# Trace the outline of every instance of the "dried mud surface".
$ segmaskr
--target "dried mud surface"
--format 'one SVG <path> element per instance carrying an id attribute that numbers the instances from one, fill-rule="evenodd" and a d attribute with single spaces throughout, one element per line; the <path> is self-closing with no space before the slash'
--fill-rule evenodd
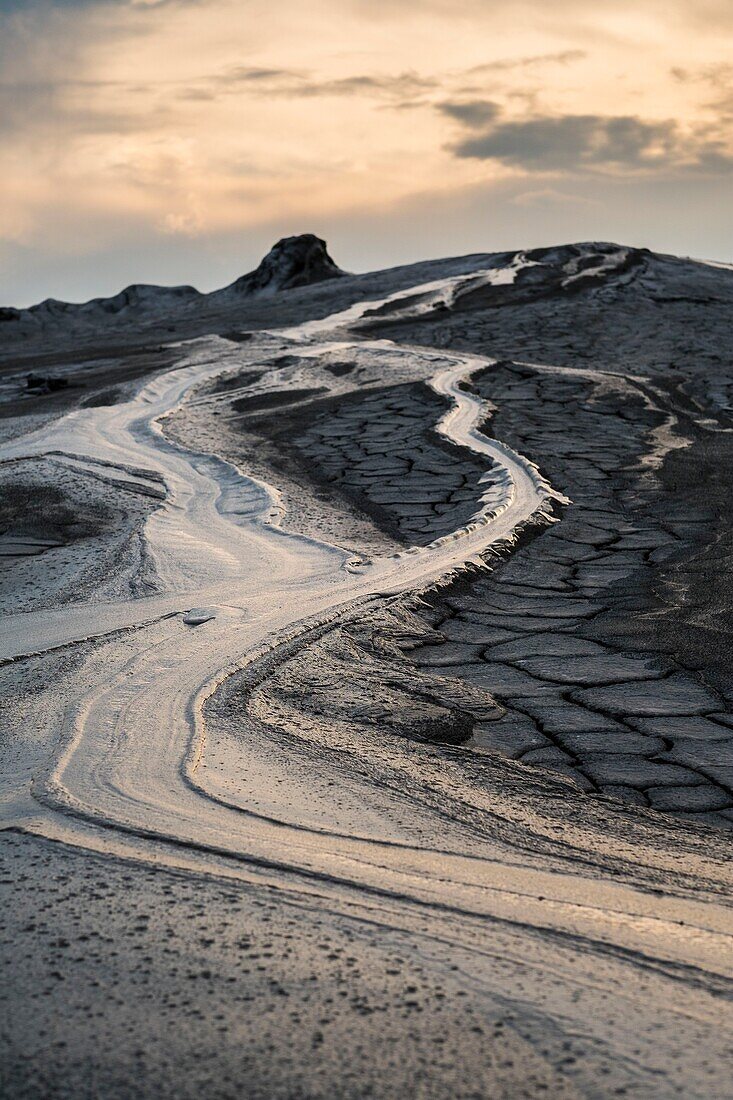
<path id="1" fill-rule="evenodd" d="M 104 346 L 89 332 L 26 333 L 8 353 L 0 473 L 0 600 L 7 619 L 0 673 L 3 941 L 2 1093 L 10 1097 L 402 1097 L 722 1097 L 729 1090 L 733 679 L 730 669 L 731 272 L 610 245 L 587 245 L 444 262 L 335 281 L 195 317 L 189 312 L 129 329 L 113 320 Z M 73 364 L 75 339 L 89 364 L 85 385 L 32 399 L 21 393 L 20 359 L 53 372 Z M 201 339 L 160 349 L 166 331 Z"/>

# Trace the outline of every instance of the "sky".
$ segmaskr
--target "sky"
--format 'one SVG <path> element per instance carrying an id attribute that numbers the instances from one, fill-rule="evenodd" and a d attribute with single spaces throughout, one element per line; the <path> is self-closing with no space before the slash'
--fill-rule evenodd
<path id="1" fill-rule="evenodd" d="M 278 237 L 304 231 L 324 237 L 337 264 L 359 272 L 427 258 L 593 239 L 645 246 L 660 251 L 728 261 L 733 257 L 733 0 L 385 0 L 0 0 L 0 304 L 23 306 L 50 296 L 75 301 L 115 292 L 131 282 L 190 283 L 205 291 L 224 285 L 254 266 Z"/>

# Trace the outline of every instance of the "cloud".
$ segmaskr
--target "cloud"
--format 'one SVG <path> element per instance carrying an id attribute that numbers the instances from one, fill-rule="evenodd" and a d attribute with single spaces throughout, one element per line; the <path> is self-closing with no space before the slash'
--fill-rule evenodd
<path id="1" fill-rule="evenodd" d="M 146 89 L 134 89 L 125 83 L 100 80 L 60 80 L 0 83 L 0 133 L 7 138 L 15 136 L 21 139 L 41 135 L 50 148 L 62 138 L 68 142 L 73 135 L 106 135 L 110 137 L 148 132 L 165 124 L 170 114 L 165 107 L 144 101 L 136 103 L 134 93 Z M 102 99 L 104 93 L 110 93 L 104 100 L 103 106 Z"/>
<path id="2" fill-rule="evenodd" d="M 78 136 L 99 135 L 145 134 L 171 123 L 171 113 L 161 101 L 169 83 L 163 76 L 146 85 L 126 79 L 105 79 L 106 66 L 99 65 L 98 58 L 113 46 L 112 58 L 159 34 L 162 27 L 185 10 L 200 7 L 206 0 L 0 0 L 0 18 L 3 24 L 0 39 L 0 135 L 41 146 L 45 152 L 71 146 Z M 197 90 L 190 89 L 187 98 L 204 98 Z"/>
<path id="3" fill-rule="evenodd" d="M 394 74 L 358 73 L 338 78 L 323 79 L 307 71 L 296 69 L 238 66 L 209 76 L 180 91 L 179 99 L 213 99 L 221 92 L 288 98 L 344 97 L 357 96 L 385 100 L 397 107 L 411 107 L 425 102 L 424 97 L 443 87 L 491 73 L 518 70 L 551 63 L 565 64 L 586 58 L 586 51 L 575 49 L 543 54 L 501 59 L 446 74 L 423 74 L 410 70 Z M 482 106 L 479 100 L 469 101 L 446 101 L 437 106 L 447 115 L 470 125 L 485 123 L 490 119 L 491 105 Z"/>
<path id="4" fill-rule="evenodd" d="M 183 7 L 201 3 L 203 0 L 0 0 L 0 16 L 28 15 L 32 16 L 40 14 L 76 16 L 94 9 L 116 9 L 123 12 L 127 9 L 139 13 L 164 7 Z"/>
<path id="5" fill-rule="evenodd" d="M 583 58 L 587 55 L 581 50 L 567 50 L 559 52 L 498 60 L 447 74 L 424 74 L 410 70 L 394 74 L 359 73 L 338 78 L 324 79 L 304 70 L 239 66 L 210 76 L 179 93 L 183 99 L 212 99 L 220 92 L 287 98 L 347 97 L 358 96 L 386 101 L 392 106 L 403 108 L 424 104 L 426 96 L 454 82 L 495 72 L 517 70 L 549 63 L 566 64 Z M 489 101 L 471 100 L 447 100 L 436 105 L 447 116 L 473 126 L 485 124 L 496 114 L 496 107 Z"/>
<path id="6" fill-rule="evenodd" d="M 256 88 L 260 86 L 292 86 L 305 79 L 303 73 L 293 69 L 250 66 L 237 66 L 215 74 L 209 78 L 210 84 L 226 87 L 252 86 Z"/>
<path id="7" fill-rule="evenodd" d="M 711 91 L 714 98 L 704 103 L 703 107 L 714 112 L 721 118 L 729 121 L 733 116 L 733 64 L 729 62 L 720 62 L 706 65 L 691 70 L 681 67 L 673 67 L 670 71 L 672 76 L 678 83 L 687 85 L 698 84 L 708 87 Z"/>
<path id="8" fill-rule="evenodd" d="M 164 216 L 160 225 L 162 232 L 166 234 L 196 237 L 200 234 L 203 227 L 203 222 L 200 213 L 195 210 L 181 213 L 169 213 Z"/>
<path id="9" fill-rule="evenodd" d="M 500 59 L 472 67 L 465 71 L 464 75 L 469 76 L 518 69 L 524 69 L 546 64 L 561 64 L 565 65 L 587 58 L 587 51 L 580 49 L 569 49 L 556 52 L 512 58 Z"/>
<path id="10" fill-rule="evenodd" d="M 440 86 L 437 78 L 408 71 L 396 74 L 368 74 L 360 73 L 338 78 L 322 79 L 309 72 L 295 69 L 238 66 L 204 78 L 179 94 L 184 98 L 215 98 L 217 93 L 240 94 L 268 97 L 293 98 L 340 97 L 360 96 L 403 102 Z"/>
<path id="11" fill-rule="evenodd" d="M 26 14 L 33 10 L 38 11 L 50 10 L 54 8 L 63 10 L 78 10 L 90 7 L 96 4 L 98 0 L 0 0 L 0 15 L 7 16 L 22 13 Z"/>
<path id="12" fill-rule="evenodd" d="M 136 125 L 114 81 L 89 77 L 89 53 L 111 38 L 123 38 L 116 15 L 122 8 L 121 2 L 90 0 L 33 0 L 20 4 L 0 0 L 4 5 L 3 32 L 0 37 L 0 132 L 6 136 L 14 134 L 22 141 L 31 139 L 34 129 L 43 134 L 42 143 L 52 148 L 71 132 L 126 132 Z M 106 89 L 112 93 L 104 110 L 99 105 L 100 93 Z M 137 19 L 132 19 L 133 26 L 125 31 L 132 37 L 137 33 Z"/>
<path id="13" fill-rule="evenodd" d="M 463 101 L 444 101 L 436 104 L 437 110 L 449 117 L 471 128 L 479 128 L 484 127 L 498 116 L 501 108 L 493 101 L 476 99 Z"/>
<path id="14" fill-rule="evenodd" d="M 510 167 L 532 172 L 581 171 L 599 171 L 613 169 L 649 170 L 691 168 L 715 173 L 729 171 L 733 165 L 733 158 L 722 135 L 707 127 L 697 127 L 685 132 L 672 120 L 646 121 L 634 115 L 606 116 L 595 114 L 569 114 L 553 116 L 548 115 L 498 122 L 481 133 L 459 141 L 450 147 L 457 157 L 496 161 Z"/>
<path id="15" fill-rule="evenodd" d="M 562 192 L 551 188 L 542 188 L 534 190 L 524 191 L 511 197 L 508 201 L 515 206 L 527 208 L 537 208 L 550 205 L 561 206 L 571 206 L 576 209 L 579 205 L 585 206 L 600 207 L 604 205 L 599 201 L 573 193 Z"/>
<path id="16" fill-rule="evenodd" d="M 310 96 L 363 94 L 398 99 L 423 93 L 437 87 L 439 83 L 437 79 L 430 77 L 424 77 L 412 72 L 406 72 L 393 76 L 377 76 L 361 75 L 320 82 L 304 82 L 297 94 Z"/>

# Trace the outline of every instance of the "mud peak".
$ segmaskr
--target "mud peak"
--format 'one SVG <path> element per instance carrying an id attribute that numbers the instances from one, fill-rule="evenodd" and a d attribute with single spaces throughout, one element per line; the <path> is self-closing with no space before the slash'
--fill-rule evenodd
<path id="1" fill-rule="evenodd" d="M 308 285 L 339 277 L 345 274 L 336 264 L 328 252 L 326 242 L 314 234 L 307 233 L 279 239 L 255 270 L 237 279 L 228 289 L 242 294 L 269 293 Z"/>

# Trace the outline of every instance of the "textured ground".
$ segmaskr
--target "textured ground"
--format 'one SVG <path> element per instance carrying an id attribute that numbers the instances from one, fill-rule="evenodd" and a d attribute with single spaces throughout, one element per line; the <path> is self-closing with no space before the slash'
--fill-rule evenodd
<path id="1" fill-rule="evenodd" d="M 402 326 L 409 340 L 456 344 L 501 355 L 511 343 L 513 357 L 573 370 L 611 371 L 623 377 L 595 379 L 505 363 L 484 373 L 479 391 L 497 406 L 491 430 L 537 462 L 574 502 L 561 524 L 515 556 L 492 581 L 478 583 L 467 606 L 453 608 L 467 624 L 446 623 L 448 637 L 475 647 L 493 641 L 491 629 L 513 633 L 490 648 L 425 650 L 424 662 L 451 663 L 455 671 L 498 691 L 518 731 L 503 744 L 523 759 L 554 764 L 575 774 L 581 784 L 662 809 L 698 814 L 721 825 L 730 820 L 733 762 L 731 729 L 731 632 L 726 608 L 732 594 L 726 549 L 731 507 L 721 484 L 730 469 L 727 372 L 731 355 L 724 319 L 729 288 L 707 275 L 692 289 L 682 270 L 662 266 L 653 272 L 642 268 L 626 286 L 602 289 L 592 301 L 539 301 L 520 308 L 482 311 L 469 299 L 441 323 Z"/>
<path id="2" fill-rule="evenodd" d="M 446 640 L 415 650 L 411 659 L 422 668 L 436 667 L 493 692 L 507 710 L 501 721 L 477 728 L 472 744 L 569 774 L 584 788 L 726 826 L 732 819 L 733 749 L 728 678 L 704 667 L 689 645 L 671 648 L 668 633 L 683 604 L 681 585 L 662 578 L 681 573 L 720 516 L 711 503 L 702 504 L 696 483 L 681 495 L 665 491 L 666 468 L 679 461 L 694 425 L 664 393 L 639 380 L 541 369 L 502 360 L 475 379 L 475 390 L 495 407 L 490 431 L 538 461 L 553 483 L 573 500 L 560 523 L 517 552 L 491 577 L 443 600 L 435 624 Z M 309 469 L 405 544 L 425 544 L 469 521 L 483 492 L 480 463 L 442 445 L 426 425 L 436 418 L 441 402 L 418 382 L 325 398 L 293 395 L 296 405 L 268 418 L 239 397 L 237 411 L 253 438 L 287 449 L 290 467 Z"/>
<path id="3" fill-rule="evenodd" d="M 475 258 L 326 283 L 258 302 L 217 305 L 136 324 L 115 315 L 101 344 L 87 324 L 22 332 L 5 350 L 0 507 L 0 599 L 10 613 L 0 677 L 3 920 L 2 1093 L 7 1096 L 426 1097 L 725 1097 L 730 1091 L 730 829 L 733 824 L 733 677 L 731 673 L 730 332 L 733 274 L 609 245 Z M 495 546 L 475 515 L 511 506 L 501 455 L 532 461 L 567 502 Z M 494 459 L 435 432 L 450 403 L 431 387 L 456 362 L 454 348 L 465 355 L 463 393 L 486 401 L 484 433 L 498 441 Z M 360 324 L 325 336 L 244 332 L 317 318 L 442 276 L 441 286 L 371 308 Z M 116 407 L 96 437 L 70 419 L 74 449 L 44 448 L 69 409 Z M 79 381 L 56 394 L 24 392 L 24 363 Z M 161 408 L 161 435 L 140 418 L 127 427 L 122 407 L 151 378 L 140 408 Z M 227 334 L 180 350 L 155 344 L 169 327 L 180 335 Z M 126 440 L 164 472 L 119 463 Z M 34 449 L 21 459 L 23 432 L 41 429 Z M 412 570 L 422 581 L 399 585 L 390 570 Z M 432 576 L 428 563 L 441 553 L 450 566 Z M 190 729 L 202 731 L 192 766 Z"/>
<path id="4" fill-rule="evenodd" d="M 465 986 L 460 966 L 437 961 L 410 936 L 395 930 L 376 937 L 368 925 L 269 894 L 74 854 L 56 846 L 8 836 L 2 848 L 2 883 L 21 882 L 24 897 L 3 908 L 0 936 L 8 952 L 2 989 L 4 1058 L 0 1076 L 3 1094 L 68 1098 L 83 1095 L 125 1098 L 135 1095 L 192 1097 L 329 1097 L 337 1080 L 339 1096 L 440 1095 L 528 1097 L 569 1087 L 514 1027 L 512 1009 L 498 1002 L 490 1006 Z"/>

